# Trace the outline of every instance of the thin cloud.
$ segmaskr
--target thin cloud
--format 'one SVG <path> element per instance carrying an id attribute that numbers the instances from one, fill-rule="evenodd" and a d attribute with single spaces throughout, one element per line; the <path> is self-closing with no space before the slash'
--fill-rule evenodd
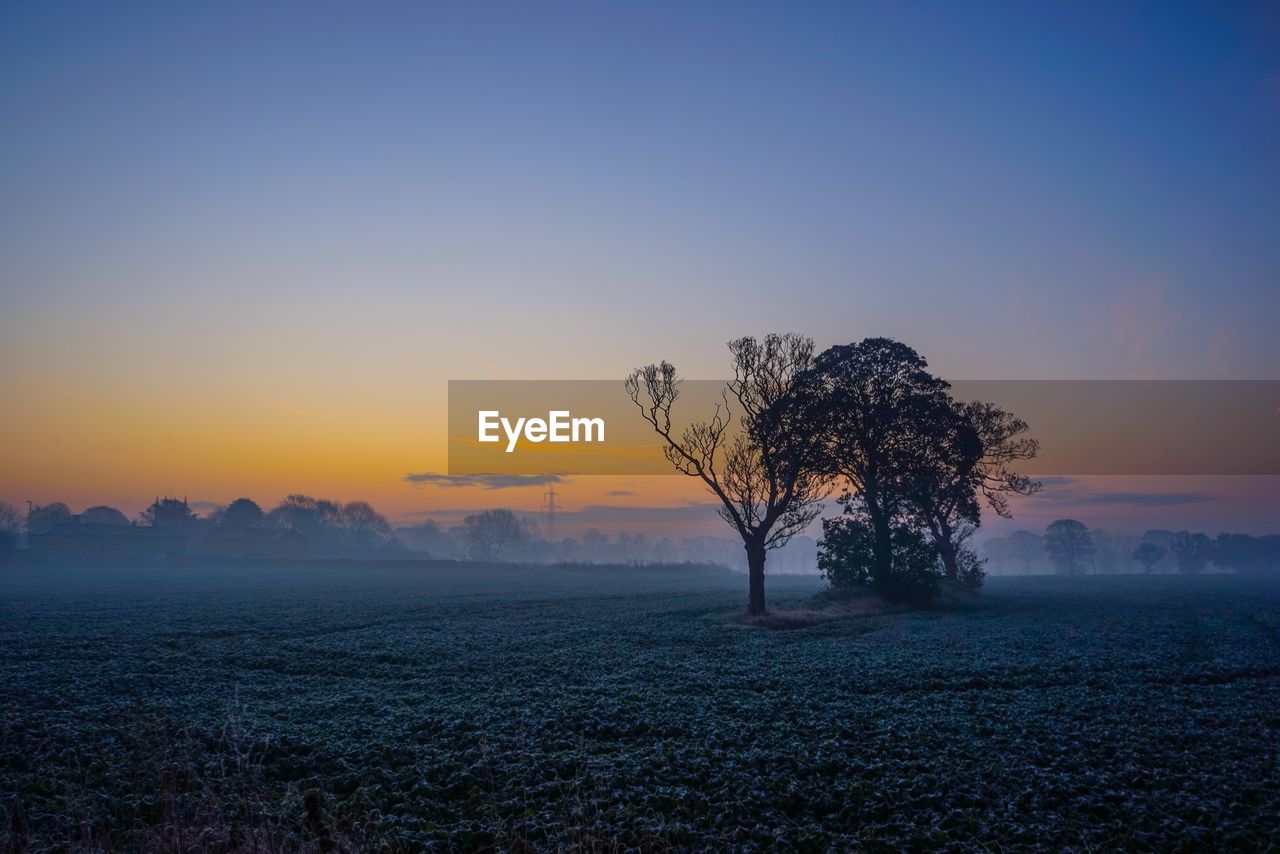
<path id="1" fill-rule="evenodd" d="M 210 501 L 189 501 L 187 506 L 191 509 L 209 511 L 218 510 L 225 506 L 225 503 Z"/>
<path id="2" fill-rule="evenodd" d="M 428 485 L 440 488 L 479 488 L 487 490 L 496 490 L 566 483 L 565 479 L 558 475 L 505 475 L 473 474 L 453 475 L 429 473 L 406 473 L 403 480 L 417 486 Z"/>
<path id="3" fill-rule="evenodd" d="M 1086 488 L 1073 486 L 1071 478 L 1044 478 L 1046 489 L 1029 500 L 1034 504 L 1052 505 L 1057 504 L 1092 505 L 1126 505 L 1140 507 L 1168 507 L 1203 503 L 1215 500 L 1211 494 L 1200 492 L 1146 492 L 1115 490 L 1090 490 Z M 1050 489 L 1049 480 L 1055 481 Z"/>
<path id="4" fill-rule="evenodd" d="M 286 405 L 277 404 L 272 407 L 277 411 L 282 413 L 305 418 L 317 417 L 319 413 L 309 410 L 297 407 Z"/>
<path id="5" fill-rule="evenodd" d="M 1115 491 L 1094 493 L 1080 500 L 1083 504 L 1121 504 L 1150 507 L 1163 507 L 1202 503 L 1213 500 L 1213 496 L 1203 493 L 1189 492 L 1167 493 L 1148 493 Z"/>

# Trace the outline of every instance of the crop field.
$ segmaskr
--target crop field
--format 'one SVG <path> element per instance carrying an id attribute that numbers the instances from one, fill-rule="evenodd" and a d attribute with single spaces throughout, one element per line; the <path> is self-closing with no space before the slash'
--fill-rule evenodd
<path id="1" fill-rule="evenodd" d="M 0 838 L 11 849 L 516 849 L 962 847 L 1261 849 L 1280 841 L 1280 592 L 1274 583 L 1227 576 L 991 579 L 979 597 L 923 612 L 874 611 L 787 630 L 750 626 L 734 616 L 746 598 L 745 577 L 710 568 L 534 568 L 437 564 L 335 564 L 262 567 L 11 569 L 0 575 Z M 804 607 L 821 587 L 817 579 L 772 577 L 771 607 Z"/>

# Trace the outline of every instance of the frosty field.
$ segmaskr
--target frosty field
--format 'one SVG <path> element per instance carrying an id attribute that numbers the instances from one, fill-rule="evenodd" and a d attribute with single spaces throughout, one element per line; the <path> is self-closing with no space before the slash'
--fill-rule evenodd
<path id="1" fill-rule="evenodd" d="M 749 627 L 732 618 L 747 594 L 745 577 L 709 568 L 531 568 L 438 564 L 4 570 L 0 578 L 0 840 L 17 849 L 88 848 L 617 848 L 905 846 L 1258 849 L 1280 842 L 1280 592 L 1275 583 L 1227 576 L 992 579 L 976 600 L 930 611 L 847 618 L 787 631 Z M 798 607 L 820 589 L 817 579 L 770 577 L 771 606 Z"/>

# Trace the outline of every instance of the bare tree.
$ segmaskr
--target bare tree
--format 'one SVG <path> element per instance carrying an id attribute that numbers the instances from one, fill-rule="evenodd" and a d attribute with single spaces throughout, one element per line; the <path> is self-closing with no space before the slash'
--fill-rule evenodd
<path id="1" fill-rule="evenodd" d="M 748 336 L 729 342 L 734 374 L 709 420 L 692 422 L 679 431 L 673 427 L 672 408 L 678 398 L 680 380 L 674 367 L 667 362 L 636 369 L 626 380 L 626 390 L 642 415 L 664 442 L 664 455 L 681 474 L 700 478 L 721 503 L 717 513 L 741 536 L 747 556 L 749 579 L 749 614 L 765 614 L 764 570 L 768 551 L 785 545 L 793 536 L 805 530 L 820 513 L 827 488 L 818 468 L 819 443 L 800 406 L 792 406 L 798 379 L 813 366 L 813 340 L 794 334 L 770 334 L 761 341 Z M 731 432 L 735 416 L 740 430 Z"/>
<path id="2" fill-rule="evenodd" d="M 468 555 L 475 560 L 496 562 L 530 540 L 529 528 L 508 509 L 494 509 L 464 517 L 461 537 Z"/>
<path id="3" fill-rule="evenodd" d="M 339 516 L 339 520 L 346 545 L 359 551 L 373 549 L 386 544 L 391 538 L 392 528 L 387 519 L 373 508 L 367 501 L 353 501 L 342 506 Z"/>

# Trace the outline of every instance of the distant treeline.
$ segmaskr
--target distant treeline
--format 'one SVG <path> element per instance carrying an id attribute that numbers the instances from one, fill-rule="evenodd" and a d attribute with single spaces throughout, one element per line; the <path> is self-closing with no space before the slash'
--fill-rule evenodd
<path id="1" fill-rule="evenodd" d="M 0 554 L 13 554 L 55 530 L 65 535 L 57 540 L 64 552 L 49 557 L 92 560 L 100 553 L 82 548 L 74 534 L 97 535 L 106 525 L 121 529 L 121 533 L 164 531 L 182 536 L 182 555 L 236 558 L 424 558 L 533 563 L 569 562 L 658 564 L 681 563 L 715 563 L 739 569 L 744 563 L 743 548 L 735 539 L 708 537 L 649 537 L 641 533 L 621 533 L 611 536 L 591 528 L 578 537 L 567 536 L 551 539 L 541 535 L 533 520 L 506 509 L 482 510 L 449 527 L 432 520 L 397 528 L 365 501 L 341 502 L 295 494 L 267 511 L 250 498 L 241 498 L 200 516 L 182 499 L 158 498 L 133 520 L 115 507 L 98 505 L 76 514 L 63 502 L 31 506 L 25 515 L 0 502 Z M 817 542 L 803 535 L 776 557 L 775 572 L 815 572 Z M 162 555 L 120 548 L 111 554 L 117 559 Z"/>
<path id="2" fill-rule="evenodd" d="M 240 498 L 201 517 L 182 499 L 158 498 L 133 520 L 112 506 L 94 506 L 76 515 L 62 502 L 31 506 L 23 519 L 11 506 L 0 507 L 0 544 L 11 550 L 24 544 L 38 550 L 43 543 L 51 558 L 89 556 L 96 552 L 87 543 L 110 556 L 122 558 L 149 553 L 139 545 L 158 540 L 143 534 L 163 532 L 166 536 L 152 549 L 157 557 L 175 554 L 233 557 L 378 557 L 404 548 L 393 539 L 391 523 L 364 500 L 343 503 L 294 494 L 267 511 L 250 498 Z"/>
<path id="3" fill-rule="evenodd" d="M 1080 574 L 1173 573 L 1194 574 L 1217 571 L 1257 574 L 1280 574 L 1280 535 L 1255 536 L 1225 533 L 1212 537 L 1204 533 L 1151 529 L 1140 535 L 1107 532 L 1089 528 L 1076 520 L 1064 519 L 1049 524 L 1043 535 L 1024 530 L 986 541 L 980 550 L 993 572 L 1003 574 Z"/>

